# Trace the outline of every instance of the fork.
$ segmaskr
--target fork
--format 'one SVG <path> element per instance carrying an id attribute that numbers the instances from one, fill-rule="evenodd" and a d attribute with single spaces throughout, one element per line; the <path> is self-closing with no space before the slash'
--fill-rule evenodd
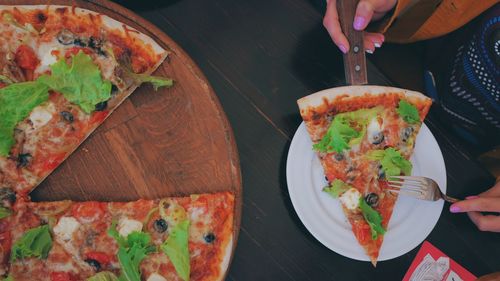
<path id="1" fill-rule="evenodd" d="M 431 179 L 426 177 L 414 176 L 392 176 L 388 178 L 388 184 L 392 189 L 388 190 L 394 192 L 401 194 L 410 196 L 418 199 L 430 201 L 436 201 L 442 199 L 448 202 L 453 203 L 460 201 L 461 200 L 448 196 L 441 191 L 438 185 L 435 181 Z"/>

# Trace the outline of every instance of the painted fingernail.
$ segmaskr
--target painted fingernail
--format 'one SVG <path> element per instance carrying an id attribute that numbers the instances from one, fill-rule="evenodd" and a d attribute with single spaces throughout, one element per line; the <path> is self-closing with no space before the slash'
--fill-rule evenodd
<path id="1" fill-rule="evenodd" d="M 339 45 L 339 48 L 344 54 L 347 53 L 347 48 L 343 45 Z"/>
<path id="2" fill-rule="evenodd" d="M 376 48 L 380 48 L 381 47 L 381 43 L 375 42 L 374 45 Z"/>
<path id="3" fill-rule="evenodd" d="M 456 206 L 453 206 L 453 204 L 450 208 L 450 212 L 455 213 L 456 213 L 460 211 L 460 208 Z"/>
<path id="4" fill-rule="evenodd" d="M 470 200 L 468 199 L 475 199 L 480 197 L 478 196 L 469 196 L 464 199 Z"/>
<path id="5" fill-rule="evenodd" d="M 356 30 L 361 30 L 365 22 L 365 19 L 362 17 L 355 17 L 354 22 L 354 24 L 353 25 Z"/>
<path id="6" fill-rule="evenodd" d="M 364 51 L 370 54 L 373 54 L 375 52 L 373 50 L 367 49 Z"/>

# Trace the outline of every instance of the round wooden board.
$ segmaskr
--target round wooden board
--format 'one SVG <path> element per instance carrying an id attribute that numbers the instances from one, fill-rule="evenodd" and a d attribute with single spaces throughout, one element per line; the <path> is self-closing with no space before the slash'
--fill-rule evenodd
<path id="1" fill-rule="evenodd" d="M 149 199 L 170 196 L 183 196 L 195 193 L 208 193 L 220 191 L 231 191 L 235 194 L 234 229 L 235 247 L 240 225 L 242 198 L 240 165 L 232 130 L 213 90 L 202 73 L 186 53 L 169 37 L 149 22 L 123 7 L 109 1 L 95 0 L 91 1 L 70 1 L 76 6 L 105 14 L 138 30 L 149 36 L 171 53 L 167 59 L 156 71 L 155 75 L 171 77 L 176 81 L 172 88 L 155 91 L 150 85 L 144 85 L 137 89 L 80 147 L 31 193 L 33 201 L 51 201 L 69 199 L 77 201 L 97 200 L 104 201 L 128 201 L 143 198 Z M 17 1 L 0 1 L 6 5 L 39 4 L 47 4 L 47 1 Z M 50 5 L 68 5 L 68 1 L 50 1 Z"/>

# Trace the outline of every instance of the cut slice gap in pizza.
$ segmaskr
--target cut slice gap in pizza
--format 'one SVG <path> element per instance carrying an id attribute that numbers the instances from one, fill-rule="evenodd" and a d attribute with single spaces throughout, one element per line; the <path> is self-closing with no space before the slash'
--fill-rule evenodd
<path id="1" fill-rule="evenodd" d="M 168 55 L 167 51 L 146 35 L 105 15 L 76 7 L 51 5 L 19 6 L 0 6 L 0 44 L 4 46 L 0 50 L 0 187 L 12 190 L 19 196 L 25 196 L 56 168 L 62 162 L 143 82 L 151 82 L 155 88 L 172 85 L 172 79 L 151 76 Z"/>
<path id="2" fill-rule="evenodd" d="M 338 198 L 355 237 L 375 267 L 383 239 L 389 223 L 397 197 L 397 193 L 391 192 L 386 180 L 391 176 L 410 175 L 412 167 L 410 160 L 415 144 L 415 140 L 423 121 L 431 106 L 431 100 L 420 93 L 391 87 L 373 86 L 351 86 L 331 89 L 316 93 L 298 100 L 300 112 L 313 143 L 313 150 L 317 153 L 329 184 L 323 190 L 332 197 Z"/>

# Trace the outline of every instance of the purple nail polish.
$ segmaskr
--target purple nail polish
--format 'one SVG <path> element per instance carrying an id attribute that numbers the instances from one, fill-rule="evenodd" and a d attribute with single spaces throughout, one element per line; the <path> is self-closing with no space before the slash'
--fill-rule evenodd
<path id="1" fill-rule="evenodd" d="M 355 17 L 353 27 L 357 30 L 361 30 L 365 22 L 365 19 L 362 17 Z"/>
<path id="2" fill-rule="evenodd" d="M 469 196 L 464 199 L 470 200 L 468 199 L 475 199 L 480 197 L 478 196 Z"/>
<path id="3" fill-rule="evenodd" d="M 453 206 L 453 204 L 450 208 L 450 212 L 455 213 L 456 213 L 460 211 L 460 208 L 456 206 Z"/>
<path id="4" fill-rule="evenodd" d="M 343 45 L 339 45 L 339 48 L 344 54 L 347 53 L 347 50 L 345 46 Z"/>

